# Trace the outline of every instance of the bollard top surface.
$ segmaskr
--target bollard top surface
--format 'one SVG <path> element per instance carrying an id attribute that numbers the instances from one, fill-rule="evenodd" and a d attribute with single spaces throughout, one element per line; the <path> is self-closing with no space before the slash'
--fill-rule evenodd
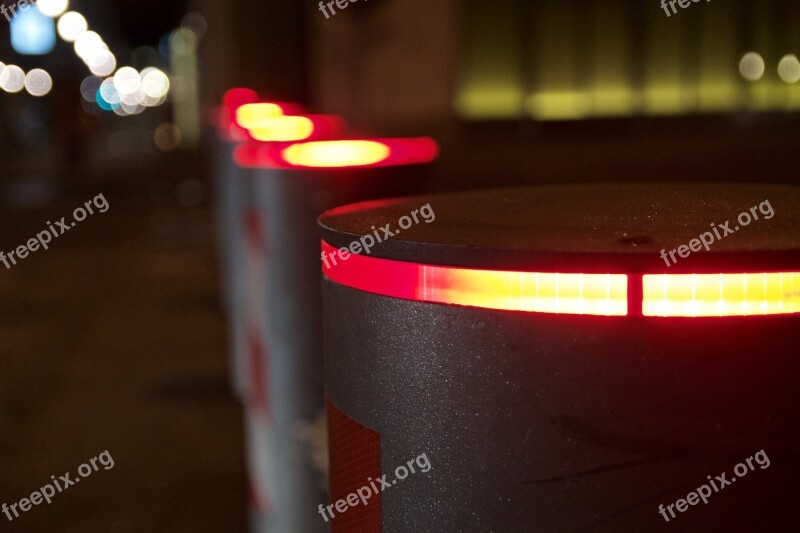
<path id="1" fill-rule="evenodd" d="M 706 233 L 719 234 L 708 252 L 695 253 L 670 268 L 669 273 L 740 270 L 747 267 L 761 270 L 800 269 L 800 187 L 762 184 L 676 183 L 650 184 L 599 184 L 552 186 L 474 191 L 442 195 L 433 195 L 354 204 L 329 211 L 319 219 L 324 241 L 335 247 L 345 247 L 357 239 L 389 224 L 393 235 L 373 248 L 372 257 L 405 261 L 469 267 L 507 269 L 550 268 L 578 272 L 667 272 L 659 254 L 686 245 Z M 400 229 L 400 219 L 429 204 L 436 218 L 427 224 L 420 213 L 408 229 Z"/>

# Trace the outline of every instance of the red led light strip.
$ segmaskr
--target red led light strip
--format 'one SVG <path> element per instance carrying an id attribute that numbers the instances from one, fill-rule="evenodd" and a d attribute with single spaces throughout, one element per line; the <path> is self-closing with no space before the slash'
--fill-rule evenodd
<path id="1" fill-rule="evenodd" d="M 344 139 L 291 143 L 252 143 L 239 146 L 234 153 L 234 159 L 237 164 L 245 168 L 319 169 L 354 168 L 371 168 L 429 163 L 437 158 L 439 151 L 438 144 L 431 137 L 386 139 Z"/>
<path id="2" fill-rule="evenodd" d="M 643 315 L 655 317 L 714 317 L 794 314 L 800 312 L 800 272 L 762 272 L 755 273 L 697 274 L 675 275 L 645 275 L 643 281 Z"/>
<path id="3" fill-rule="evenodd" d="M 515 272 L 460 268 L 404 262 L 343 253 L 323 242 L 323 273 L 329 279 L 339 284 L 367 292 L 407 300 L 505 310 L 563 314 L 621 316 L 627 315 L 627 274 L 582 274 Z"/>
<path id="4" fill-rule="evenodd" d="M 800 272 L 694 274 L 684 275 L 648 275 L 630 278 L 631 283 L 641 284 L 642 293 L 628 288 L 629 276 L 625 274 L 579 274 L 485 270 L 422 264 L 376 258 L 337 250 L 323 241 L 323 274 L 335 283 L 370 293 L 406 300 L 504 310 L 560 314 L 622 316 L 641 313 L 644 317 L 719 317 L 800 314 Z"/>
<path id="5" fill-rule="evenodd" d="M 216 124 L 221 138 L 230 142 L 244 142 L 249 139 L 248 130 L 237 123 L 237 112 L 243 106 L 251 104 L 269 104 L 274 106 L 283 114 L 293 114 L 302 113 L 303 108 L 297 104 L 263 101 L 255 91 L 245 88 L 236 88 L 228 90 L 223 96 L 222 104 L 216 112 L 216 116 L 211 119 Z"/>
<path id="6" fill-rule="evenodd" d="M 253 142 L 295 142 L 319 139 L 327 139 L 338 134 L 346 128 L 345 121 L 340 117 L 333 115 L 309 115 L 285 115 L 265 121 L 263 126 L 246 130 L 248 134 L 248 139 Z"/>

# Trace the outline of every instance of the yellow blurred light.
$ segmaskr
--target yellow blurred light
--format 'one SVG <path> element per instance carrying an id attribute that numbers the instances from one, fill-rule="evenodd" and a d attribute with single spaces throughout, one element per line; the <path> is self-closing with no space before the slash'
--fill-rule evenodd
<path id="1" fill-rule="evenodd" d="M 797 56 L 793 54 L 786 54 L 780 61 L 778 67 L 778 73 L 782 81 L 788 84 L 793 84 L 800 81 L 800 60 L 798 60 Z"/>
<path id="2" fill-rule="evenodd" d="M 267 142 L 280 142 L 297 141 L 307 139 L 314 133 L 314 125 L 312 121 L 306 117 L 296 116 L 283 116 L 259 121 L 259 126 L 249 130 L 255 140 Z"/>
<path id="3" fill-rule="evenodd" d="M 455 105 L 459 113 L 465 117 L 477 119 L 488 118 L 494 119 L 499 118 L 510 118 L 517 117 L 521 112 L 523 99 L 521 91 L 512 86 L 506 87 L 471 87 L 462 88 L 457 96 Z"/>
<path id="4" fill-rule="evenodd" d="M 388 158 L 391 152 L 388 146 L 377 141 L 319 141 L 292 145 L 282 151 L 283 158 L 289 163 L 297 166 L 330 167 L 364 166 L 380 162 Z"/>
<path id="5" fill-rule="evenodd" d="M 589 94 L 579 91 L 570 91 L 539 92 L 529 96 L 526 104 L 532 115 L 543 120 L 573 120 L 585 118 L 591 114 L 592 108 L 592 102 Z"/>
<path id="6" fill-rule="evenodd" d="M 645 112 L 649 114 L 660 115 L 681 114 L 691 110 L 695 96 L 694 91 L 681 85 L 651 84 L 644 89 L 643 94 L 643 103 Z"/>
<path id="7" fill-rule="evenodd" d="M 614 87 L 597 87 L 590 93 L 593 101 L 593 116 L 623 116 L 632 114 L 637 108 L 638 104 L 637 96 L 630 88 L 623 86 L 618 86 Z"/>
<path id="8" fill-rule="evenodd" d="M 763 76 L 765 72 L 765 62 L 761 55 L 755 52 L 748 52 L 741 58 L 739 68 L 742 77 L 747 80 L 753 82 L 760 80 Z"/>
<path id="9" fill-rule="evenodd" d="M 697 89 L 699 100 L 699 109 L 711 112 L 723 112 L 736 107 L 740 103 L 740 99 L 738 89 L 735 84 L 725 82 L 713 83 L 709 83 L 700 84 Z"/>
<path id="10" fill-rule="evenodd" d="M 270 120 L 283 116 L 283 111 L 280 106 L 272 103 L 258 103 L 254 104 L 247 104 L 240 107 L 236 110 L 236 121 L 239 126 L 246 129 L 253 129 L 263 127 L 265 123 L 268 124 Z"/>
<path id="11" fill-rule="evenodd" d="M 789 314 L 800 312 L 800 272 L 781 273 L 705 274 L 670 275 L 644 275 L 643 315 L 648 316 L 673 317 L 728 316 L 739 316 Z"/>

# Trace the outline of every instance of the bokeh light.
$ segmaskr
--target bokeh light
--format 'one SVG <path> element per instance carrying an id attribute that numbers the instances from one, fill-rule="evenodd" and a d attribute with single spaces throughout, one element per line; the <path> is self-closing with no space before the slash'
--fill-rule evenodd
<path id="1" fill-rule="evenodd" d="M 199 37 L 189 28 L 180 28 L 171 34 L 169 38 L 169 45 L 172 52 L 181 55 L 189 55 L 194 54 L 197 50 Z"/>
<path id="2" fill-rule="evenodd" d="M 145 96 L 158 100 L 166 96 L 169 91 L 170 86 L 170 82 L 168 77 L 165 73 L 158 69 L 153 67 L 148 67 L 142 71 L 141 78 L 141 87 Z"/>
<path id="3" fill-rule="evenodd" d="M 69 6 L 69 0 L 38 0 L 37 6 L 40 11 L 45 15 L 52 18 L 55 18 L 59 16 L 67 10 Z"/>
<path id="4" fill-rule="evenodd" d="M 797 83 L 800 79 L 800 62 L 795 54 L 786 54 L 780 61 L 778 67 L 778 74 L 782 81 L 789 84 Z"/>
<path id="5" fill-rule="evenodd" d="M 86 31 L 77 37 L 74 42 L 74 49 L 76 54 L 85 62 L 89 61 L 93 56 L 102 51 L 107 49 L 107 47 L 100 36 L 95 31 Z"/>
<path id="6" fill-rule="evenodd" d="M 140 113 L 144 111 L 145 107 L 137 102 L 131 103 L 123 100 L 120 105 L 120 109 L 128 115 L 135 115 Z"/>
<path id="7" fill-rule="evenodd" d="M 171 123 L 162 123 L 154 130 L 154 142 L 159 149 L 163 151 L 170 151 L 175 149 L 181 144 L 182 136 L 180 129 L 175 125 Z"/>
<path id="8" fill-rule="evenodd" d="M 103 108 L 108 110 L 119 106 L 121 102 L 119 93 L 114 84 L 113 79 L 109 78 L 102 82 L 97 94 L 97 101 Z M 101 101 L 106 104 L 106 105 L 101 104 Z"/>
<path id="9" fill-rule="evenodd" d="M 763 77 L 766 68 L 764 60 L 761 55 L 755 52 L 748 52 L 741 59 L 739 67 L 740 72 L 743 78 L 749 81 L 754 82 L 759 80 Z"/>
<path id="10" fill-rule="evenodd" d="M 76 11 L 69 11 L 70 0 L 39 0 L 32 12 L 49 24 L 65 42 L 71 43 L 76 54 L 87 66 L 92 75 L 82 80 L 80 87 L 82 105 L 95 104 L 102 110 L 112 111 L 121 116 L 137 115 L 147 108 L 163 105 L 167 100 L 174 83 L 168 74 L 156 67 L 148 66 L 140 72 L 131 66 L 118 67 L 117 57 L 98 33 L 90 30 L 85 16 Z M 43 96 L 52 91 L 53 81 L 49 73 L 41 69 L 35 69 L 26 75 L 24 70 L 14 65 L 8 67 L 0 62 L 0 88 L 9 93 L 17 93 L 24 89 L 34 96 Z M 192 52 L 196 50 L 199 42 L 198 34 L 205 31 L 206 21 L 200 14 L 194 13 L 184 19 L 191 28 L 181 28 L 172 33 L 172 43 L 179 51 Z M 131 57 L 141 61 L 132 63 L 138 66 L 152 65 L 159 60 L 157 51 L 151 47 L 139 47 Z M 160 139 L 180 137 L 179 130 L 168 130 L 166 126 L 160 130 Z M 27 50 L 23 47 L 19 51 L 25 54 Z M 169 146 L 170 142 L 164 141 L 163 146 Z M 24 27 L 17 21 L 18 28 Z"/>
<path id="11" fill-rule="evenodd" d="M 141 86 L 141 80 L 139 72 L 135 69 L 131 67 L 121 67 L 116 73 L 113 79 L 113 83 L 117 90 L 121 94 L 135 94 Z"/>
<path id="12" fill-rule="evenodd" d="M 97 94 L 100 87 L 103 81 L 100 77 L 94 76 L 89 76 L 82 81 L 80 88 L 81 95 L 86 102 L 96 102 Z"/>
<path id="13" fill-rule="evenodd" d="M 16 17 L 11 19 L 11 41 L 12 47 L 17 53 L 25 55 L 43 55 L 52 52 L 56 43 L 56 32 L 55 25 L 52 19 L 44 15 L 37 9 L 28 9 L 24 11 L 20 9 Z"/>
<path id="14" fill-rule="evenodd" d="M 0 88 L 9 93 L 17 93 L 23 90 L 25 83 L 25 73 L 19 66 L 13 65 L 7 65 L 0 73 Z"/>
<path id="15" fill-rule="evenodd" d="M 57 28 L 59 36 L 66 42 L 74 42 L 77 38 L 80 35 L 88 30 L 88 24 L 85 18 L 79 13 L 72 11 L 66 13 L 59 18 Z"/>
<path id="16" fill-rule="evenodd" d="M 87 61 L 87 65 L 92 73 L 92 74 L 103 77 L 111 75 L 116 68 L 117 64 L 116 58 L 113 53 L 108 50 L 101 50 L 96 53 Z"/>
<path id="17" fill-rule="evenodd" d="M 47 95 L 51 91 L 53 84 L 51 76 L 45 70 L 39 69 L 30 70 L 25 77 L 24 86 L 28 93 L 35 97 L 39 97 Z"/>

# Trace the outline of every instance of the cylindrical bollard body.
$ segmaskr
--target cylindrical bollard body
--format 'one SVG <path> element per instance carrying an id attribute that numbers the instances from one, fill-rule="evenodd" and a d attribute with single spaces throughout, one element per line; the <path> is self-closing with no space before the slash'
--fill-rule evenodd
<path id="1" fill-rule="evenodd" d="M 237 396 L 241 397 L 246 393 L 243 381 L 246 374 L 246 347 L 241 343 L 244 336 L 242 315 L 245 290 L 244 266 L 246 238 L 243 220 L 247 203 L 247 171 L 234 164 L 232 157 L 235 145 L 230 139 L 214 138 L 214 192 L 219 248 L 222 297 L 225 312 L 228 323 L 229 356 L 231 385 Z"/>
<path id="2" fill-rule="evenodd" d="M 269 450 L 260 450 L 269 476 L 263 476 L 254 483 L 262 486 L 271 504 L 269 510 L 258 521 L 258 531 L 327 531 L 327 525 L 318 513 L 318 506 L 327 501 L 327 446 L 322 378 L 321 297 L 319 278 L 320 253 L 317 220 L 321 213 L 336 206 L 370 198 L 409 193 L 420 190 L 425 173 L 416 168 L 410 178 L 409 171 L 400 167 L 339 169 L 262 168 L 254 170 L 252 199 L 263 236 L 266 272 L 258 277 L 266 287 L 253 304 L 251 315 L 261 317 L 254 322 L 265 325 L 259 336 L 264 339 L 264 358 L 260 377 L 251 369 L 252 377 L 263 380 L 266 402 L 264 431 L 270 434 L 259 442 L 269 442 Z"/>
<path id="3" fill-rule="evenodd" d="M 437 214 L 433 223 L 415 225 L 374 248 L 370 256 L 354 255 L 324 270 L 325 382 L 328 400 L 333 531 L 674 531 L 790 531 L 800 519 L 792 488 L 800 468 L 797 389 L 800 382 L 800 216 L 798 188 L 736 185 L 624 185 L 554 187 L 425 197 L 334 210 L 321 218 L 325 250 L 342 248 L 377 224 L 391 223 L 426 204 Z M 335 505 L 385 475 L 377 490 L 355 504 Z M 708 229 L 715 238 L 708 251 L 693 252 Z"/>

